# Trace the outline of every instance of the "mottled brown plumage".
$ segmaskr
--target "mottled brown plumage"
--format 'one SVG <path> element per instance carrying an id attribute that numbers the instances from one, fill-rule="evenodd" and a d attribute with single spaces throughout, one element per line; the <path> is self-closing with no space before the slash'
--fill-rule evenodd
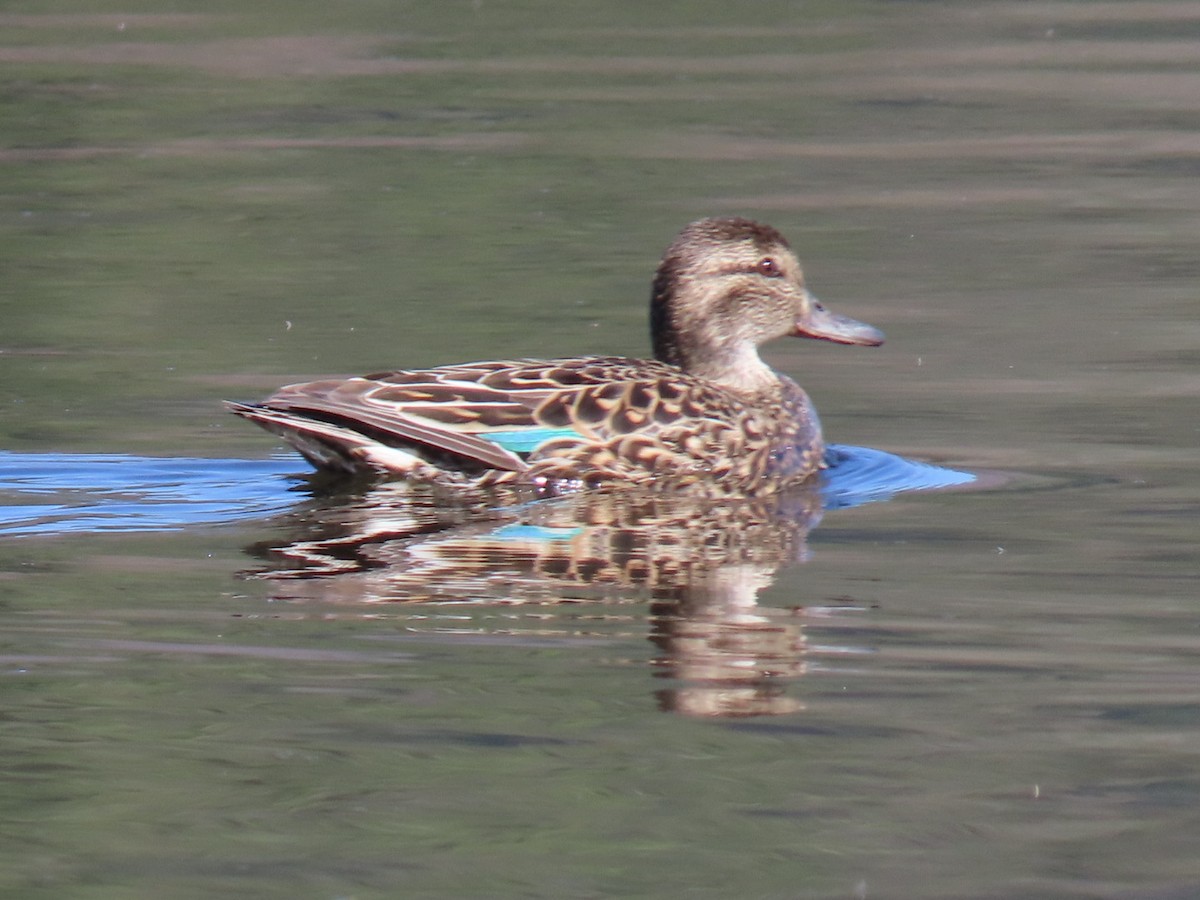
<path id="1" fill-rule="evenodd" d="M 806 479 L 819 467 L 824 446 L 818 419 L 803 389 L 762 362 L 757 347 L 768 340 L 792 334 L 872 347 L 882 342 L 882 334 L 869 326 L 830 313 L 805 289 L 801 267 L 782 236 L 770 227 L 740 218 L 711 218 L 688 225 L 666 251 L 654 280 L 651 302 L 651 331 L 656 360 L 592 357 L 571 359 L 492 361 L 291 385 L 258 404 L 228 404 L 232 411 L 283 437 L 319 468 L 429 481 L 450 486 L 525 485 L 548 491 L 621 484 L 691 489 L 714 495 L 770 493 Z"/>

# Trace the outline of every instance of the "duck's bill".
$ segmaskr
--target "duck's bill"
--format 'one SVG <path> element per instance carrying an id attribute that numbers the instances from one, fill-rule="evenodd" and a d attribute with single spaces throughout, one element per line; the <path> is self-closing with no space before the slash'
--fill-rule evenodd
<path id="1" fill-rule="evenodd" d="M 864 346 L 880 346 L 884 341 L 885 337 L 883 332 L 865 323 L 830 312 L 813 297 L 807 318 L 797 321 L 794 335 L 845 344 Z"/>

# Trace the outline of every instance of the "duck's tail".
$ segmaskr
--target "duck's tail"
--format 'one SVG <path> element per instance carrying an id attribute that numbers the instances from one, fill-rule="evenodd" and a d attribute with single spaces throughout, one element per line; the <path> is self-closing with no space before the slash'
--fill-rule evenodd
<path id="1" fill-rule="evenodd" d="M 226 409 L 249 420 L 286 441 L 317 469 L 355 476 L 368 475 L 439 480 L 438 476 L 446 473 L 409 450 L 384 444 L 346 426 L 271 408 L 264 405 L 225 401 Z"/>

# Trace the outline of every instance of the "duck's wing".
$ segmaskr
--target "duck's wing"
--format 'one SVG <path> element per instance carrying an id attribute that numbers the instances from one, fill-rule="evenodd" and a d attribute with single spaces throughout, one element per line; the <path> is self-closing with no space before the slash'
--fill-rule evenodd
<path id="1" fill-rule="evenodd" d="M 464 424 L 529 420 L 529 412 L 507 400 L 502 393 L 455 383 L 433 376 L 404 386 L 371 378 L 319 381 L 286 386 L 259 404 L 226 404 L 232 411 L 283 437 L 318 467 L 354 472 L 367 471 L 413 475 L 422 464 L 468 474 L 493 469 L 520 472 L 526 467 L 520 455 L 463 428 Z"/>
<path id="2" fill-rule="evenodd" d="M 754 430 L 739 402 L 724 390 L 681 373 L 677 368 L 653 361 L 618 358 L 587 358 L 549 361 L 501 361 L 381 373 L 359 378 L 319 381 L 287 386 L 260 404 L 229 404 L 231 410 L 287 440 L 319 468 L 424 477 L 445 481 L 491 473 L 507 480 L 506 473 L 569 480 L 585 472 L 619 480 L 645 478 L 664 473 L 720 474 L 730 468 Z"/>
<path id="3" fill-rule="evenodd" d="M 414 475 L 422 465 L 472 476 L 489 470 L 519 473 L 528 468 L 524 458 L 548 440 L 581 438 L 579 427 L 566 421 L 549 424 L 540 420 L 535 411 L 550 397 L 584 391 L 635 371 L 640 361 L 612 359 L 543 361 L 498 361 L 416 370 L 401 370 L 342 380 L 325 380 L 286 386 L 259 404 L 227 403 L 229 409 L 287 440 L 317 467 L 353 472 L 366 471 Z"/>
<path id="4" fill-rule="evenodd" d="M 489 441 L 429 424 L 421 419 L 393 411 L 384 413 L 361 404 L 346 403 L 340 396 L 331 401 L 315 394 L 287 402 L 273 398 L 261 404 L 247 404 L 227 401 L 225 405 L 232 412 L 250 420 L 287 441 L 318 468 L 345 472 L 433 476 L 438 468 L 467 473 L 493 469 L 519 472 L 527 468 L 521 457 Z"/>

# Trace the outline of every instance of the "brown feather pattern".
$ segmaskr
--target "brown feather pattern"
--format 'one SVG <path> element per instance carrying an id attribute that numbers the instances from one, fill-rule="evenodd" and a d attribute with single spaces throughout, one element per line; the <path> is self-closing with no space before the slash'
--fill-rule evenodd
<path id="1" fill-rule="evenodd" d="M 686 228 L 666 252 L 654 282 L 651 320 L 657 360 L 599 357 L 546 360 L 500 360 L 378 373 L 364 377 L 290 385 L 259 404 L 229 404 L 232 411 L 287 439 L 317 467 L 415 479 L 464 488 L 517 484 L 548 491 L 621 484 L 684 488 L 714 495 L 772 493 L 809 478 L 821 464 L 823 445 L 819 424 L 804 391 L 790 379 L 769 369 L 756 353 L 758 345 L 775 337 L 801 333 L 846 343 L 878 344 L 883 337 L 868 326 L 828 314 L 805 290 L 798 263 L 777 231 L 747 219 L 704 219 Z"/>

